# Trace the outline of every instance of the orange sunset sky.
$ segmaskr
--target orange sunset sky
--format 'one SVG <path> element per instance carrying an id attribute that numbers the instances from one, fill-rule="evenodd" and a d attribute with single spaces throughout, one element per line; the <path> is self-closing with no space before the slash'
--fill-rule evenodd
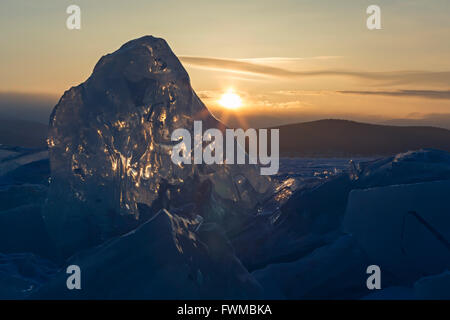
<path id="1" fill-rule="evenodd" d="M 0 72 L 0 107 L 20 118 L 21 114 L 11 110 L 29 104 L 30 108 L 50 110 L 65 90 L 86 80 L 100 57 L 115 50 L 127 41 L 148 34 L 164 38 L 180 59 L 190 75 L 194 89 L 211 111 L 220 118 L 228 117 L 231 124 L 235 118 L 246 118 L 250 126 L 266 126 L 328 118 L 337 118 L 379 123 L 432 125 L 450 128 L 450 2 L 446 0 L 415 0 L 339 1 L 313 0 L 185 1 L 85 1 L 48 1 L 2 0 L 0 4 Z M 81 30 L 68 30 L 65 23 L 68 16 L 66 7 L 75 3 L 81 7 Z M 381 7 L 381 30 L 368 30 L 366 7 L 375 3 Z M 231 89 L 240 97 L 242 104 L 231 112 L 218 103 L 223 94 Z"/>

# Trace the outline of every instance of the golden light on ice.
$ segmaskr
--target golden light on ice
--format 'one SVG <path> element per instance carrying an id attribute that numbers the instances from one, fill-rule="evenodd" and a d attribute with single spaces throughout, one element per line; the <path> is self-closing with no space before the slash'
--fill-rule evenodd
<path id="1" fill-rule="evenodd" d="M 220 100 L 218 101 L 220 105 L 228 109 L 236 109 L 242 106 L 242 101 L 241 97 L 237 94 L 233 92 L 233 89 L 229 89 L 227 92 L 222 95 Z"/>

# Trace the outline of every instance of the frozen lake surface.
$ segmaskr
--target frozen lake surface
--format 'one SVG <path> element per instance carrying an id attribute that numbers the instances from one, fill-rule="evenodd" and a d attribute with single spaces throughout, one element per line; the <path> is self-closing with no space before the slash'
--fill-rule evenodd
<path id="1" fill-rule="evenodd" d="M 299 180 L 310 179 L 323 179 L 349 170 L 350 166 L 350 161 L 352 161 L 356 164 L 362 162 L 370 161 L 377 158 L 280 158 L 280 166 L 279 173 L 274 178 L 277 180 L 283 180 L 287 178 L 294 178 Z"/>

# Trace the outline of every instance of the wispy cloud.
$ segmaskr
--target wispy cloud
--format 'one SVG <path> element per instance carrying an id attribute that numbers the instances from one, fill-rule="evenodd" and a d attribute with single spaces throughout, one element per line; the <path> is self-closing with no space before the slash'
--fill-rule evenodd
<path id="1" fill-rule="evenodd" d="M 336 92 L 337 91 L 321 90 L 279 90 L 272 93 L 285 96 L 318 96 L 331 94 L 335 94 Z"/>
<path id="2" fill-rule="evenodd" d="M 338 91 L 339 93 L 346 94 L 370 95 L 392 96 L 397 97 L 417 97 L 433 99 L 450 99 L 450 90 L 397 90 L 395 91 Z"/>
<path id="3" fill-rule="evenodd" d="M 288 63 L 301 61 L 316 60 L 328 60 L 342 58 L 341 56 L 316 56 L 314 57 L 269 57 L 251 58 L 235 59 L 236 61 L 240 61 L 254 63 Z"/>
<path id="4" fill-rule="evenodd" d="M 330 69 L 306 71 L 295 71 L 283 68 L 254 63 L 240 59 L 231 59 L 208 57 L 180 56 L 181 61 L 194 67 L 232 72 L 249 73 L 264 76 L 287 78 L 313 77 L 322 76 L 336 76 L 357 78 L 374 81 L 380 81 L 389 84 L 424 83 L 429 84 L 450 85 L 450 71 L 444 71 L 440 72 L 432 71 L 403 71 L 381 72 L 372 72 L 348 70 Z"/>

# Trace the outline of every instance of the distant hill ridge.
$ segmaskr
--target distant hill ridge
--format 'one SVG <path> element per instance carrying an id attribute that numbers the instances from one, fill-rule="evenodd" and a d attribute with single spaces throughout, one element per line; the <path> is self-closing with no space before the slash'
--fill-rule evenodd
<path id="1" fill-rule="evenodd" d="M 389 155 L 407 151 L 425 148 L 432 148 L 450 151 L 450 130 L 441 128 L 420 126 L 397 126 L 369 124 L 346 120 L 325 119 L 316 121 L 280 126 L 280 154 L 286 156 L 316 156 L 331 157 Z"/>
<path id="2" fill-rule="evenodd" d="M 0 144 L 12 146 L 19 146 L 24 147 L 37 148 L 46 147 L 46 142 L 48 126 L 42 123 L 24 120 L 10 119 L 0 119 Z"/>
<path id="3" fill-rule="evenodd" d="M 441 128 L 420 126 L 398 126 L 369 124 L 346 120 L 326 119 L 316 121 L 285 125 L 276 128 L 280 128 L 280 152 L 282 156 L 330 157 L 389 155 L 410 150 L 415 150 L 423 148 L 432 148 L 450 151 L 450 130 Z M 46 147 L 47 125 L 31 121 L 11 119 L 0 119 L 0 144 L 27 147 Z"/>

